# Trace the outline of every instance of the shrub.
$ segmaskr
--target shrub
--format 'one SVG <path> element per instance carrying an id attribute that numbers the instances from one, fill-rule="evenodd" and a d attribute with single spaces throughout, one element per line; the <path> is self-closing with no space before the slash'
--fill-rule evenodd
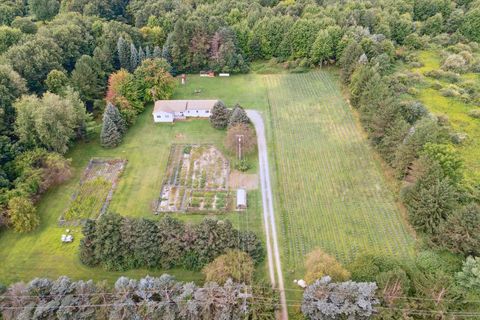
<path id="1" fill-rule="evenodd" d="M 235 169 L 240 170 L 238 171 L 244 172 L 248 171 L 251 167 L 250 163 L 245 159 L 244 159 L 237 161 L 235 164 Z"/>
<path id="2" fill-rule="evenodd" d="M 376 278 L 376 282 L 379 288 L 379 292 L 384 302 L 389 306 L 393 306 L 401 296 L 408 295 L 410 290 L 411 285 L 410 280 L 406 272 L 401 268 L 396 268 L 389 271 L 379 273 Z"/>
<path id="3" fill-rule="evenodd" d="M 468 256 L 464 263 L 463 262 L 462 271 L 457 273 L 456 276 L 457 282 L 462 286 L 466 288 L 471 290 L 480 291 L 480 257 L 476 257 Z"/>
<path id="4" fill-rule="evenodd" d="M 480 119 L 480 109 L 477 109 L 469 111 L 468 115 L 471 117 L 478 119 Z"/>
<path id="5" fill-rule="evenodd" d="M 245 252 L 238 250 L 228 250 L 224 255 L 219 256 L 214 260 L 203 268 L 202 272 L 205 276 L 205 281 L 211 282 L 215 282 L 222 285 L 229 279 L 231 279 L 235 282 L 250 284 L 253 279 L 254 267 L 254 263 L 251 257 Z"/>
<path id="6" fill-rule="evenodd" d="M 357 257 L 352 263 L 347 266 L 351 274 L 352 279 L 356 281 L 374 281 L 379 273 L 389 271 L 395 269 L 398 265 L 397 261 L 390 257 L 384 256 L 380 256 L 369 254 L 362 254 Z"/>
<path id="7" fill-rule="evenodd" d="M 461 73 L 466 71 L 467 67 L 467 62 L 463 56 L 459 54 L 452 54 L 447 57 L 441 67 L 443 70 L 447 71 L 451 71 Z"/>
<path id="8" fill-rule="evenodd" d="M 328 276 L 332 278 L 332 280 L 336 282 L 345 281 L 350 277 L 350 273 L 342 267 L 340 263 L 333 257 L 322 251 L 321 249 L 317 248 L 307 254 L 306 259 L 306 267 L 305 282 L 312 284 L 317 280 L 325 276 Z"/>

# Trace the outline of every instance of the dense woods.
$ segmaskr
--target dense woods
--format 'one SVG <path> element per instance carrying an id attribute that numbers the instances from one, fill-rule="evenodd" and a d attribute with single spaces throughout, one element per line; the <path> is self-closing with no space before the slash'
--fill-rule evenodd
<path id="1" fill-rule="evenodd" d="M 388 310 L 378 316 L 388 319 L 389 308 L 429 308 L 437 313 L 418 318 L 444 319 L 453 311 L 476 309 L 461 301 L 478 295 L 478 275 L 471 271 L 478 259 L 468 257 L 480 255 L 480 181 L 470 179 L 468 170 L 452 146 L 461 144 L 464 138 L 451 130 L 447 119 L 432 115 L 416 98 L 414 84 L 420 81 L 418 74 L 399 71 L 404 65 L 420 65 L 415 51 L 428 48 L 442 53 L 442 69 L 429 72 L 428 77 L 448 81 L 452 85 L 441 90 L 443 96 L 454 96 L 477 105 L 480 101 L 480 87 L 478 81 L 459 83 L 460 75 L 466 72 L 480 73 L 480 2 L 472 0 L 387 0 L 365 1 L 266 0 L 172 1 L 168 0 L 94 1 L 70 0 L 26 1 L 0 0 L 0 224 L 20 232 L 32 231 L 40 221 L 34 206 L 40 195 L 70 177 L 69 161 L 62 157 L 76 141 L 101 137 L 103 146 L 113 147 L 121 143 L 122 136 L 148 102 L 171 97 L 174 87 L 173 75 L 204 70 L 237 73 L 248 72 L 256 60 L 265 62 L 259 72 L 268 72 L 280 66 L 293 72 L 302 72 L 314 67 L 336 65 L 352 106 L 356 110 L 373 146 L 392 170 L 400 187 L 399 197 L 408 211 L 409 220 L 425 247 L 447 251 L 454 254 L 443 253 L 450 264 L 440 266 L 439 257 L 426 257 L 428 270 L 418 268 L 419 262 L 397 268 L 371 267 L 385 274 L 386 287 L 395 293 L 387 279 L 395 279 L 409 300 L 382 298 L 380 302 Z M 82 245 L 82 259 L 88 264 L 119 270 L 143 266 L 171 266 L 183 264 L 196 270 L 235 245 L 228 245 L 213 254 L 175 242 L 174 255 L 158 254 L 157 250 L 171 250 L 135 242 L 143 250 L 129 250 L 134 242 L 134 229 L 126 230 L 125 218 L 108 214 L 98 223 L 86 223 Z M 185 237 L 202 236 L 194 228 L 215 228 L 208 220 L 192 229 L 170 219 L 157 222 L 129 219 L 128 228 L 136 227 L 143 234 L 158 233 L 161 225 L 178 235 L 172 224 L 185 231 Z M 223 129 L 244 122 L 243 110 L 237 108 L 232 114 L 220 104 L 213 109 L 212 126 Z M 131 239 L 118 237 L 118 243 L 102 242 L 102 227 L 107 221 L 118 229 L 108 231 L 129 234 Z M 367 278 L 357 274 L 369 261 L 355 261 L 353 269 L 349 269 L 355 281 L 381 281 L 371 277 Z M 317 318 L 319 311 L 309 305 L 319 302 L 308 296 L 301 308 L 308 317 Z M 312 292 L 324 287 L 333 292 L 338 286 L 324 279 L 308 290 Z M 367 285 L 368 298 L 374 306 L 370 284 L 350 284 L 355 293 Z M 245 241 L 257 251 L 258 240 L 244 234 Z M 103 245 L 115 245 L 115 256 L 108 256 L 109 249 L 101 250 Z M 101 135 L 93 119 L 102 117 L 103 121 Z M 416 304 L 414 299 L 434 299 L 428 305 Z M 465 262 L 460 276 L 455 274 L 460 269 L 459 259 Z M 478 117 L 473 109 L 472 118 Z"/>

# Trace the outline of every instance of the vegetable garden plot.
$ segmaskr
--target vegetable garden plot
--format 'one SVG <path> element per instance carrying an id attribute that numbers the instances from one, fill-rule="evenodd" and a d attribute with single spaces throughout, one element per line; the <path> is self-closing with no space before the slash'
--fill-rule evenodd
<path id="1" fill-rule="evenodd" d="M 229 204 L 228 181 L 230 167 L 229 162 L 218 149 L 211 145 L 192 145 L 174 144 L 171 148 L 165 176 L 162 186 L 160 197 L 157 208 L 156 213 L 163 212 L 181 212 L 192 211 L 196 212 L 205 211 L 223 211 L 227 210 Z"/>
<path id="2" fill-rule="evenodd" d="M 389 191 L 378 163 L 374 158 L 367 141 L 363 137 L 348 106 L 341 95 L 336 79 L 328 70 L 303 74 L 275 75 L 266 77 L 271 111 L 278 181 L 277 196 L 280 200 L 279 213 L 283 235 L 286 264 L 290 271 L 302 267 L 305 255 L 316 247 L 320 247 L 334 255 L 342 262 L 349 262 L 359 253 L 374 253 L 410 257 L 413 253 L 414 240 L 408 232 L 395 201 L 393 194 Z"/>
<path id="3" fill-rule="evenodd" d="M 68 209 L 64 213 L 60 220 L 60 224 L 77 224 L 83 220 L 88 219 L 96 219 L 99 215 L 104 213 L 107 209 L 112 197 L 120 176 L 124 169 L 127 161 L 120 159 L 91 159 L 81 179 L 78 190 L 73 194 L 71 202 Z"/>

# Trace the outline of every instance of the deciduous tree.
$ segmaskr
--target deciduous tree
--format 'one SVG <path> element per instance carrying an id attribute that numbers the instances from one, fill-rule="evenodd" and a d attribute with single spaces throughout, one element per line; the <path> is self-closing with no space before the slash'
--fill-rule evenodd
<path id="1" fill-rule="evenodd" d="M 241 148 L 242 156 L 254 152 L 256 149 L 256 136 L 253 129 L 248 125 L 240 123 L 229 127 L 225 141 L 225 146 L 231 153 L 235 154 L 238 152 L 239 144 L 241 144 Z M 238 141 L 240 137 L 241 141 Z"/>
<path id="2" fill-rule="evenodd" d="M 333 257 L 324 252 L 319 248 L 317 248 L 307 254 L 305 264 L 306 269 L 305 280 L 307 283 L 312 284 L 317 280 L 325 276 L 330 276 L 332 280 L 338 282 L 342 281 L 346 281 L 350 277 L 350 273 L 342 267 L 340 263 Z"/>
<path id="3" fill-rule="evenodd" d="M 8 205 L 10 220 L 14 230 L 17 232 L 28 232 L 34 230 L 39 224 L 39 218 L 37 214 L 36 210 L 31 200 L 26 197 L 22 196 L 12 197 L 8 203 Z"/>
<path id="4" fill-rule="evenodd" d="M 228 250 L 226 253 L 218 257 L 203 268 L 202 272 L 205 276 L 206 281 L 211 282 L 215 282 L 222 285 L 229 279 L 231 279 L 235 282 L 250 284 L 253 279 L 254 267 L 254 263 L 251 257 L 245 252 L 238 250 Z"/>

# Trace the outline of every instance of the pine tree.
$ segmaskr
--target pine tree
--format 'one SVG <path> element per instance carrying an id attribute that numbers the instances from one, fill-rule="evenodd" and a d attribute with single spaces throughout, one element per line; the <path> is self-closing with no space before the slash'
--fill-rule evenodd
<path id="1" fill-rule="evenodd" d="M 139 57 L 137 49 L 136 49 L 134 44 L 132 43 L 130 46 L 130 71 L 132 72 L 138 67 L 139 63 Z"/>
<path id="2" fill-rule="evenodd" d="M 139 64 L 140 62 L 140 65 L 142 61 L 145 60 L 146 56 L 146 55 L 142 47 L 140 46 L 138 53 Z"/>
<path id="3" fill-rule="evenodd" d="M 105 109 L 105 115 L 109 115 L 108 116 L 114 123 L 116 127 L 118 132 L 122 135 L 126 133 L 126 129 L 127 129 L 125 121 L 121 115 L 117 107 L 116 107 L 111 103 L 109 101 Z"/>
<path id="4" fill-rule="evenodd" d="M 233 110 L 229 118 L 228 125 L 230 127 L 237 124 L 249 124 L 250 120 L 247 115 L 244 109 L 238 104 L 233 108 Z"/>
<path id="5" fill-rule="evenodd" d="M 125 69 L 130 70 L 130 47 L 128 43 L 121 37 L 118 40 L 117 45 L 117 49 L 120 66 L 120 67 Z"/>
<path id="6" fill-rule="evenodd" d="M 149 46 L 147 45 L 145 49 L 145 58 L 148 59 L 152 58 L 152 53 Z"/>
<path id="7" fill-rule="evenodd" d="M 121 141 L 121 135 L 116 126 L 114 122 L 107 113 L 104 113 L 102 130 L 101 131 L 101 135 L 100 137 L 102 146 L 106 148 L 111 148 L 115 147 L 119 145 Z"/>
<path id="8" fill-rule="evenodd" d="M 210 117 L 210 121 L 212 126 L 217 129 L 223 129 L 227 127 L 230 115 L 230 113 L 223 102 L 222 101 L 218 101 L 214 106 Z"/>
<path id="9" fill-rule="evenodd" d="M 156 46 L 154 48 L 153 54 L 153 58 L 161 58 L 162 56 L 162 49 L 161 51 L 160 47 Z"/>

